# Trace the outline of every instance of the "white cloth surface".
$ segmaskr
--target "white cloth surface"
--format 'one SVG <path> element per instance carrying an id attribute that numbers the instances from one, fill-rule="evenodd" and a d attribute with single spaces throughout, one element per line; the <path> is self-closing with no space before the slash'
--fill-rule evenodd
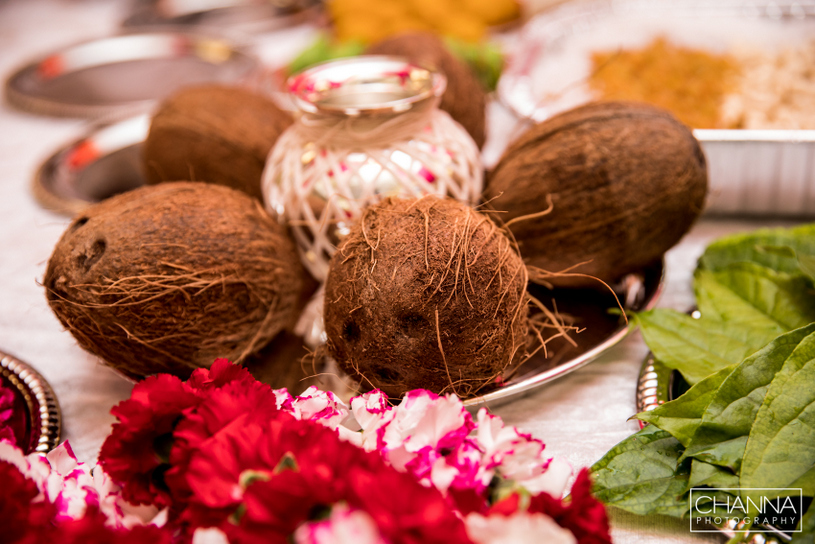
<path id="1" fill-rule="evenodd" d="M 82 133 L 86 123 L 79 120 L 62 120 L 21 113 L 4 104 L 0 108 L 0 204 L 0 251 L 0 349 L 35 366 L 53 386 L 63 411 L 64 439 L 69 439 L 79 460 L 93 462 L 113 420 L 109 413 L 112 406 L 129 396 L 132 386 L 81 349 L 49 310 L 41 284 L 48 258 L 70 219 L 42 209 L 31 195 L 30 182 L 38 166 L 59 147 Z M 576 468 L 592 465 L 612 446 L 636 430 L 636 423 L 627 420 L 634 412 L 637 374 L 647 349 L 636 332 L 595 361 L 581 369 L 494 411 L 509 424 L 515 425 L 545 441 L 550 455 L 565 458 Z M 0 69 L 4 79 L 24 62 L 74 42 L 115 33 L 126 12 L 126 3 L 106 0 L 8 0 L 0 3 Z M 763 225 L 760 221 L 703 219 L 666 258 L 666 286 L 659 305 L 685 310 L 692 306 L 691 275 L 697 258 L 709 241 L 727 233 L 750 230 Z M 724 541 L 717 535 L 691 535 L 685 523 L 661 517 L 640 517 L 613 511 L 614 539 L 618 543 Z M 495 134 L 508 134 L 505 114 L 491 114 Z"/>

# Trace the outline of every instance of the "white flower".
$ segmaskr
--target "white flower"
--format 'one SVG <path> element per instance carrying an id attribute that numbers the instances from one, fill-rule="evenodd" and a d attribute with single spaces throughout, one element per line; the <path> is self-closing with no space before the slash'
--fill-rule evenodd
<path id="1" fill-rule="evenodd" d="M 192 544 L 229 544 L 229 541 L 225 533 L 216 528 L 197 528 L 193 534 Z"/>
<path id="2" fill-rule="evenodd" d="M 513 480 L 533 494 L 544 491 L 555 497 L 561 497 L 572 472 L 571 466 L 566 462 L 549 458 L 544 455 L 545 444 L 528 434 L 521 433 L 514 427 L 505 426 L 500 418 L 487 413 L 485 408 L 478 411 L 476 438 L 484 453 L 484 461 L 486 468 L 493 469 L 505 479 Z"/>
<path id="3" fill-rule="evenodd" d="M 352 510 L 344 503 L 337 503 L 332 509 L 329 518 L 324 520 L 304 523 L 295 530 L 293 540 L 295 544 L 387 544 L 380 534 L 375 522 L 371 516 L 362 510 Z"/>
<path id="4" fill-rule="evenodd" d="M 469 514 L 465 519 L 468 536 L 477 544 L 576 544 L 577 540 L 569 530 L 560 526 L 550 517 L 540 513 L 517 512 L 508 517 L 498 513 L 487 517 L 475 513 Z"/>

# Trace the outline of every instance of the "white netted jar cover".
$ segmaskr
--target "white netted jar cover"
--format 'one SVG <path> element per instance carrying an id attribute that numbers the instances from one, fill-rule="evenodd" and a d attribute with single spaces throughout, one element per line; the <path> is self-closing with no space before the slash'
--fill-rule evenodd
<path id="1" fill-rule="evenodd" d="M 483 182 L 483 171 L 477 146 L 467 132 L 437 105 L 446 83 L 442 75 L 391 57 L 364 56 L 319 65 L 289 80 L 289 89 L 299 110 L 295 122 L 278 140 L 270 153 L 262 178 L 262 187 L 266 206 L 289 225 L 305 266 L 320 282 L 326 278 L 329 261 L 337 245 L 366 206 L 389 196 L 446 195 L 472 205 L 479 200 Z"/>

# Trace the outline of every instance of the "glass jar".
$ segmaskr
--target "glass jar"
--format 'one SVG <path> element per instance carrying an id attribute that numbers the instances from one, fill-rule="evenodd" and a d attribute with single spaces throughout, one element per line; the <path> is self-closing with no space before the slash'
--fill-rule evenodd
<path id="1" fill-rule="evenodd" d="M 483 182 L 483 171 L 477 146 L 466 131 L 437 106 L 446 87 L 445 76 L 395 57 L 361 56 L 317 65 L 288 80 L 288 90 L 297 108 L 295 123 L 281 135 L 270 153 L 262 178 L 262 187 L 267 207 L 287 222 L 295 238 L 304 264 L 319 281 L 326 279 L 329 261 L 337 245 L 366 206 L 389 196 L 415 197 L 427 194 L 446 195 L 472 205 L 479 200 Z"/>

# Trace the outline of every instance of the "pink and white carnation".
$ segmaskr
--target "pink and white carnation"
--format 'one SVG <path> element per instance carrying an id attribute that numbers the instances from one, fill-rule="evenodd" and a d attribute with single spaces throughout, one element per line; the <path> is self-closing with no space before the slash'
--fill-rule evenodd
<path id="1" fill-rule="evenodd" d="M 296 529 L 293 535 L 293 544 L 389 544 L 381 535 L 374 519 L 364 511 L 350 508 L 346 503 L 340 503 L 333 506 L 327 519 L 305 523 Z"/>
<path id="2" fill-rule="evenodd" d="M 162 526 L 164 518 L 155 506 L 135 506 L 125 501 L 121 496 L 119 486 L 115 484 L 101 468 L 95 468 L 78 461 L 67 441 L 47 454 L 33 453 L 26 455 L 18 448 L 7 442 L 0 442 L 0 460 L 11 463 L 28 479 L 34 482 L 40 494 L 33 502 L 47 501 L 54 504 L 56 508 L 55 521 L 83 519 L 90 506 L 98 509 L 106 518 L 105 525 L 112 528 L 131 528 L 135 526 L 150 524 Z"/>
<path id="3" fill-rule="evenodd" d="M 504 424 L 499 417 L 491 415 L 483 407 L 477 414 L 477 424 L 456 395 L 439 396 L 425 390 L 409 391 L 398 406 L 390 406 L 384 393 L 377 390 L 351 399 L 351 412 L 361 428 L 361 446 L 368 451 L 379 450 L 396 469 L 414 474 L 424 485 L 431 485 L 444 492 L 451 488 L 472 490 L 481 494 L 497 476 L 532 493 L 546 492 L 556 496 L 561 496 L 572 473 L 571 467 L 566 463 L 545 456 L 543 442 Z"/>

